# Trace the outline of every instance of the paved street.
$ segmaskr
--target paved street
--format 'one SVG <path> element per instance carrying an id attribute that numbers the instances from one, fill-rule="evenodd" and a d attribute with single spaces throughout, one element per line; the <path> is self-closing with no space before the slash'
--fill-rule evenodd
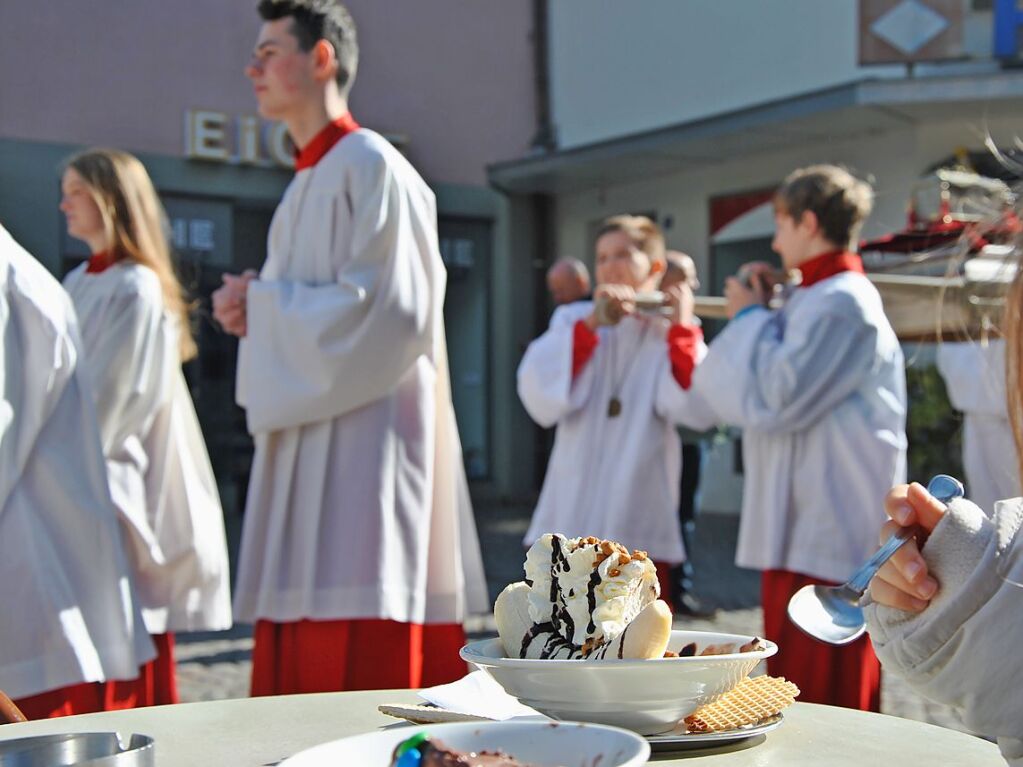
<path id="1" fill-rule="evenodd" d="M 762 620 L 758 597 L 759 581 L 757 573 L 738 569 L 732 565 L 738 518 L 730 515 L 706 514 L 698 519 L 693 557 L 697 592 L 701 597 L 723 607 L 712 620 L 678 619 L 675 627 L 762 635 Z M 227 632 L 179 635 L 177 648 L 179 685 L 183 702 L 247 696 L 252 643 L 250 626 L 242 625 Z M 528 508 L 510 506 L 489 508 L 480 517 L 480 534 L 492 598 L 509 582 L 521 578 L 522 550 L 520 541 L 528 523 Z M 898 680 L 888 675 L 883 678 L 882 710 L 886 713 L 962 729 L 946 708 L 921 699 Z M 491 615 L 474 617 L 467 627 L 473 637 L 496 635 Z M 238 524 L 228 524 L 233 551 L 238 541 Z"/>

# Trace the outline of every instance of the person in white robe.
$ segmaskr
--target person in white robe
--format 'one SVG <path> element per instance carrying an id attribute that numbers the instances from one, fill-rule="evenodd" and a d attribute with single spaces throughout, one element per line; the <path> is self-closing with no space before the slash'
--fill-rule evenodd
<path id="1" fill-rule="evenodd" d="M 235 595 L 235 619 L 256 624 L 252 694 L 417 686 L 454 680 L 466 672 L 457 652 L 464 641 L 463 618 L 489 605 L 449 387 L 442 311 L 446 278 L 438 247 L 435 196 L 406 159 L 380 135 L 359 127 L 346 108 L 357 55 L 352 18 L 340 3 L 266 2 L 260 6 L 264 21 L 248 73 L 256 88 L 261 115 L 285 121 L 297 146 L 296 174 L 276 212 L 269 232 L 267 260 L 258 275 L 228 276 L 214 298 L 215 316 L 226 330 L 240 337 L 237 390 L 255 445 Z"/>
<path id="2" fill-rule="evenodd" d="M 70 234 L 88 243 L 93 256 L 68 274 L 64 283 L 78 313 L 84 348 L 84 366 L 90 375 L 112 496 L 126 530 L 130 558 L 146 624 L 161 654 L 151 670 L 155 704 L 178 703 L 173 655 L 174 633 L 231 627 L 228 558 L 223 513 L 213 472 L 188 388 L 181 369 L 182 361 L 195 353 L 181 288 L 174 274 L 164 230 L 164 214 L 147 173 L 137 158 L 118 150 L 92 149 L 71 157 L 63 174 L 63 206 Z"/>
<path id="3" fill-rule="evenodd" d="M 993 509 L 996 501 L 1019 496 L 1021 491 L 1015 448 L 1006 402 L 1005 379 L 1005 341 L 999 338 L 966 342 L 942 342 L 937 349 L 937 367 L 944 381 L 952 406 L 963 413 L 962 454 L 968 498 L 982 509 Z"/>
<path id="4" fill-rule="evenodd" d="M 878 292 L 864 274 L 860 257 L 848 250 L 872 204 L 870 187 L 836 166 L 812 166 L 790 174 L 775 197 L 776 232 L 772 245 L 787 269 L 801 272 L 801 284 L 779 311 L 763 308 L 763 296 L 731 277 L 725 284 L 731 321 L 715 338 L 693 373 L 691 388 L 680 396 L 681 404 L 692 409 L 691 398 L 711 408 L 723 422 L 743 427 L 744 492 L 736 565 L 761 570 L 765 633 L 783 649 L 768 665 L 769 673 L 795 681 L 806 701 L 878 711 L 880 701 L 880 668 L 866 638 L 837 649 L 806 637 L 786 616 L 787 599 L 804 585 L 842 583 L 876 550 L 876 530 L 883 515 L 880 504 L 888 488 L 904 479 L 906 467 L 906 390 L 902 349 L 885 315 Z"/>
<path id="5" fill-rule="evenodd" d="M 39 263 L 0 226 L 0 583 L 0 687 L 31 718 L 91 712 L 133 702 L 112 697 L 108 682 L 138 680 L 141 666 L 156 655 L 144 626 L 132 586 L 121 533 L 110 496 L 89 382 L 81 367 L 81 349 L 74 312 L 67 295 Z"/>
<path id="6" fill-rule="evenodd" d="M 547 331 L 529 345 L 517 371 L 518 393 L 527 412 L 542 427 L 558 427 L 541 494 L 523 542 L 527 547 L 545 533 L 613 540 L 648 553 L 657 566 L 663 596 L 670 601 L 670 568 L 686 559 L 678 515 L 682 451 L 669 405 L 676 402 L 671 391 L 681 388 L 676 377 L 689 375 L 672 368 L 672 349 L 675 342 L 672 320 L 655 307 L 649 313 L 637 310 L 636 296 L 655 289 L 665 268 L 664 237 L 654 223 L 645 217 L 617 216 L 604 221 L 596 242 L 596 299 L 558 307 Z M 711 414 L 706 411 L 689 416 L 695 418 Z"/>

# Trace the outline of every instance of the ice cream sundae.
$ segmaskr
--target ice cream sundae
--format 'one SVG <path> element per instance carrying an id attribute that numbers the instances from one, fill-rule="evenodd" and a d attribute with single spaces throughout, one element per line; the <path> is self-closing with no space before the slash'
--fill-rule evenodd
<path id="1" fill-rule="evenodd" d="M 605 660 L 616 659 L 659 658 L 664 656 L 671 630 L 671 612 L 660 599 L 656 568 L 643 551 L 630 551 L 619 543 L 593 538 L 569 538 L 556 534 L 545 534 L 527 552 L 524 581 L 509 585 L 499 596 L 495 605 L 495 618 L 500 638 L 508 656 L 521 658 Z"/>

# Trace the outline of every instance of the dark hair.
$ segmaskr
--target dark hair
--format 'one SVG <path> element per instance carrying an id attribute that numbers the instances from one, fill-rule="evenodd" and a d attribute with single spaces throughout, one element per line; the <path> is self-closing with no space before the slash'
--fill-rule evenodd
<path id="1" fill-rule="evenodd" d="M 830 242 L 841 247 L 853 247 L 861 227 L 871 210 L 873 202 L 873 194 L 870 184 L 858 179 L 845 169 L 834 165 L 816 165 L 796 170 L 787 177 L 776 193 L 774 199 L 775 208 L 798 222 L 806 211 L 814 213 L 824 237 Z"/>
<path id="2" fill-rule="evenodd" d="M 337 83 L 343 95 L 347 95 L 354 81 L 358 65 L 358 44 L 355 22 L 347 8 L 337 0 L 259 0 L 258 13 L 265 22 L 291 17 L 293 21 L 291 31 L 296 38 L 301 49 L 308 53 L 321 38 L 332 45 L 338 62 Z"/>

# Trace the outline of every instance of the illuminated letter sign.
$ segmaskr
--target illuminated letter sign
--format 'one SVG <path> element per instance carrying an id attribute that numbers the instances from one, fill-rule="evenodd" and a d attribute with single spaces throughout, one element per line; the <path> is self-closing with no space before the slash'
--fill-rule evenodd
<path id="1" fill-rule="evenodd" d="M 185 156 L 192 159 L 242 165 L 265 166 L 277 165 L 286 168 L 293 168 L 294 162 L 285 125 L 278 123 L 264 123 L 254 116 L 244 115 L 233 119 L 221 112 L 210 110 L 188 110 L 185 114 Z"/>
<path id="2" fill-rule="evenodd" d="M 225 127 L 227 120 L 226 116 L 219 112 L 198 110 L 186 112 L 186 156 L 203 160 L 226 161 L 228 157 L 228 152 L 225 140 Z"/>

